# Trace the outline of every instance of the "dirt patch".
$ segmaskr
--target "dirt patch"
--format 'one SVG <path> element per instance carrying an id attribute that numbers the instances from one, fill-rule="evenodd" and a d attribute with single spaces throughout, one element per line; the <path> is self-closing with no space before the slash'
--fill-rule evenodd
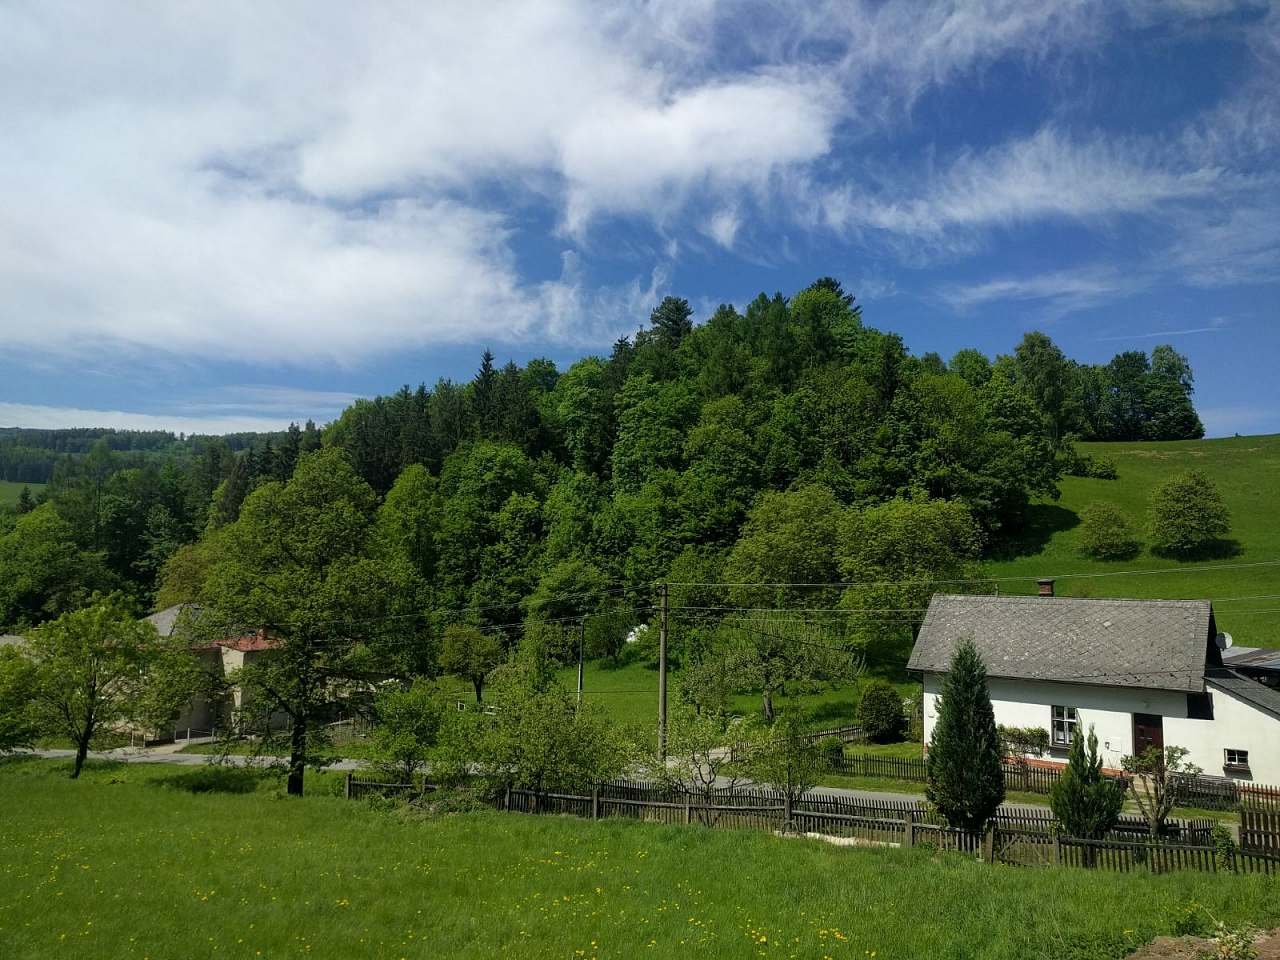
<path id="1" fill-rule="evenodd" d="M 1212 957 L 1215 943 L 1211 940 L 1194 937 L 1159 937 L 1131 955 L 1129 960 L 1196 960 L 1205 951 Z M 1255 943 L 1258 960 L 1280 960 L 1280 931 L 1270 931 L 1259 936 Z"/>

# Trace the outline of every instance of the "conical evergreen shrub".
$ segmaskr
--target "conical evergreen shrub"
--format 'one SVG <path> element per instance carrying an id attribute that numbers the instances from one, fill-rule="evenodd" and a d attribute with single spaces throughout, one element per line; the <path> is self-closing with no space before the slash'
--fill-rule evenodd
<path id="1" fill-rule="evenodd" d="M 1124 803 L 1125 787 L 1120 783 L 1102 775 L 1102 761 L 1098 754 L 1096 734 L 1091 724 L 1086 742 L 1078 727 L 1074 732 L 1067 766 L 1051 790 L 1050 805 L 1063 830 L 1070 836 L 1091 839 L 1101 839 L 1116 823 Z"/>
<path id="2" fill-rule="evenodd" d="M 944 682 L 927 758 L 927 797 L 950 825 L 976 832 L 982 830 L 1004 800 L 1005 786 L 1002 765 L 1002 751 L 988 690 L 985 666 L 972 641 L 964 640 L 957 649 Z"/>

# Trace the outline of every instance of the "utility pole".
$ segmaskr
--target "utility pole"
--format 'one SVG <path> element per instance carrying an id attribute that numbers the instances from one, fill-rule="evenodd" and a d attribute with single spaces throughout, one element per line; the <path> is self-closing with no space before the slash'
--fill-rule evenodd
<path id="1" fill-rule="evenodd" d="M 660 612 L 658 700 L 658 751 L 660 760 L 665 760 L 667 741 L 667 653 L 668 631 L 668 586 L 665 582 L 659 585 Z"/>
<path id="2" fill-rule="evenodd" d="M 577 705 L 580 707 L 582 700 L 584 684 L 584 647 L 585 625 L 585 614 L 580 621 L 578 635 L 578 655 L 577 678 Z"/>

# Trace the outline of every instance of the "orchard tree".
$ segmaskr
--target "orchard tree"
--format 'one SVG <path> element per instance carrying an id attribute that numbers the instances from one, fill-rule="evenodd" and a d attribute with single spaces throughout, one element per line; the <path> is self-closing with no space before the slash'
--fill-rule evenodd
<path id="1" fill-rule="evenodd" d="M 138 620 L 119 594 L 115 594 L 42 625 L 31 632 L 28 647 L 34 670 L 32 708 L 39 733 L 71 739 L 75 749 L 71 778 L 78 778 L 90 748 L 105 735 L 128 725 L 154 729 L 172 721 L 198 690 L 204 674 L 182 640 L 160 637 L 149 622 Z"/>
<path id="2" fill-rule="evenodd" d="M 1230 515 L 1216 486 L 1203 472 L 1192 470 L 1174 476 L 1155 489 L 1150 497 L 1150 530 L 1153 552 L 1181 558 L 1191 558 L 1211 550 L 1230 530 Z"/>
<path id="3" fill-rule="evenodd" d="M 745 764 L 746 771 L 753 781 L 769 784 L 782 793 L 785 801 L 784 820 L 791 821 L 795 804 L 817 785 L 819 780 L 830 769 L 830 761 L 821 742 L 806 735 L 807 731 L 799 718 L 794 715 L 785 715 L 778 718 L 768 730 L 751 744 Z"/>
<path id="4" fill-rule="evenodd" d="M 444 715 L 443 704 L 433 684 L 420 677 L 408 687 L 392 686 L 381 691 L 374 701 L 375 725 L 371 737 L 374 753 L 374 762 L 383 770 L 399 778 L 400 782 L 412 783 L 415 777 L 425 769 L 436 743 Z"/>
<path id="5" fill-rule="evenodd" d="M 1001 745 L 988 690 L 985 665 L 971 640 L 963 640 L 957 648 L 944 681 L 927 757 L 927 797 L 951 826 L 977 832 L 983 829 L 1002 803 L 1005 795 Z"/>
<path id="6" fill-rule="evenodd" d="M 1202 772 L 1199 767 L 1187 761 L 1190 751 L 1184 747 L 1172 745 L 1163 748 L 1152 746 L 1140 753 L 1122 758 L 1122 769 L 1132 777 L 1132 793 L 1139 810 L 1148 823 L 1150 835 L 1154 838 L 1159 836 L 1169 815 L 1177 801 L 1177 790 L 1180 780 L 1197 776 Z"/>
<path id="7" fill-rule="evenodd" d="M 1102 839 L 1117 821 L 1123 806 L 1126 792 L 1124 784 L 1103 775 L 1096 734 L 1091 724 L 1087 741 L 1078 728 L 1074 731 L 1067 765 L 1061 776 L 1053 785 L 1050 796 L 1050 807 L 1068 835 L 1088 839 Z"/>
<path id="8" fill-rule="evenodd" d="M 737 719 L 709 712 L 696 712 L 686 708 L 673 712 L 668 726 L 667 758 L 652 758 L 648 775 L 672 790 L 691 795 L 699 800 L 704 824 L 710 827 L 714 822 L 711 808 L 719 791 L 732 789 L 749 776 L 748 765 L 735 761 L 735 753 L 749 755 L 765 734 L 758 721 Z"/>
<path id="9" fill-rule="evenodd" d="M 882 743 L 897 742 L 901 739 L 906 727 L 906 717 L 904 713 L 902 697 L 888 681 L 877 678 L 865 686 L 857 711 L 857 721 L 863 732 L 873 742 Z"/>
<path id="10" fill-rule="evenodd" d="M 482 630 L 472 624 L 450 624 L 445 630 L 440 647 L 439 665 L 444 672 L 458 675 L 473 685 L 477 703 L 482 702 L 485 683 L 489 674 L 504 661 L 504 652 L 501 642 L 495 633 Z"/>
<path id="11" fill-rule="evenodd" d="M 1081 514 L 1080 549 L 1088 557 L 1105 560 L 1131 559 L 1140 552 L 1141 543 L 1127 517 L 1117 504 L 1107 501 L 1092 501 Z"/>
<path id="12" fill-rule="evenodd" d="M 282 713 L 288 721 L 288 793 L 301 796 L 311 747 L 323 742 L 324 726 L 341 686 L 392 673 L 426 673 L 435 663 L 421 630 L 417 605 L 420 584 L 408 560 L 380 556 L 372 547 L 377 495 L 356 474 L 342 449 L 327 448 L 302 456 L 291 480 L 266 482 L 246 498 L 238 520 L 225 528 L 205 583 L 205 611 L 197 623 L 202 632 L 226 635 L 263 630 L 273 644 L 241 670 L 239 680 L 267 709 L 260 714 Z"/>

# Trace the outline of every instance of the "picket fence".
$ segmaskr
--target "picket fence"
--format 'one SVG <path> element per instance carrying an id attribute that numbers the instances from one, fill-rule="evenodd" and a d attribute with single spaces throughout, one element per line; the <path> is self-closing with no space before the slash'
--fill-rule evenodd
<path id="1" fill-rule="evenodd" d="M 864 846 L 928 847 L 971 855 L 991 862 L 1022 866 L 1066 866 L 1129 872 L 1165 873 L 1180 870 L 1280 874 L 1280 850 L 1216 849 L 1212 843 L 1212 820 L 1170 820 L 1167 834 L 1157 841 L 1145 836 L 1145 824 L 1127 817 L 1102 841 L 1063 836 L 1049 811 L 1038 808 L 1004 804 L 983 832 L 977 834 L 950 827 L 922 803 L 852 797 L 814 790 L 790 803 L 782 791 L 765 788 L 716 789 L 696 794 L 645 781 L 618 781 L 596 786 L 592 791 L 507 789 L 493 801 L 500 810 L 535 815 L 569 815 L 589 819 L 622 818 L 662 824 L 764 830 L 842 838 Z M 423 784 L 383 783 L 348 774 L 346 795 L 353 799 L 371 796 L 412 797 L 437 788 Z"/>

